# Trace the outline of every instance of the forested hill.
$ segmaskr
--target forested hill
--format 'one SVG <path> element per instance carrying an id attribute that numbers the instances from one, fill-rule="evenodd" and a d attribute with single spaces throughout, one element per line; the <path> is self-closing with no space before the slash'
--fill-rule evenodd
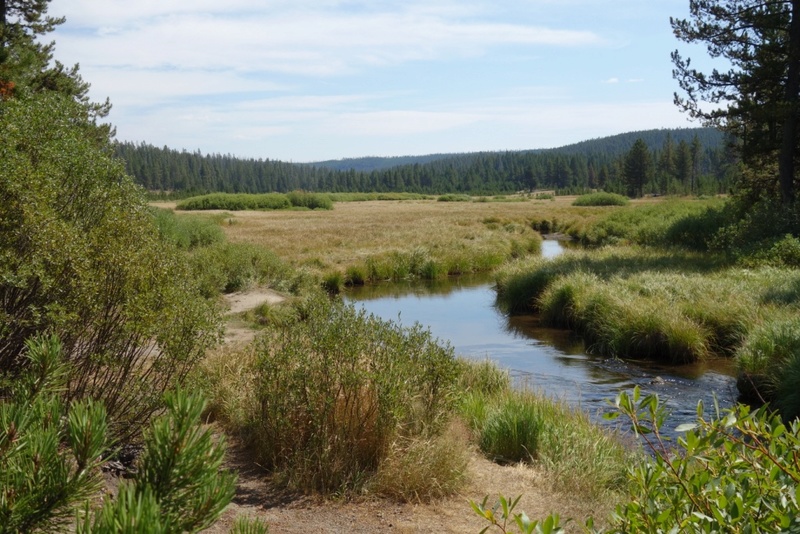
<path id="1" fill-rule="evenodd" d="M 651 150 L 659 150 L 663 145 L 668 134 L 674 143 L 686 142 L 691 143 L 696 135 L 704 147 L 720 147 L 725 139 L 721 131 L 713 128 L 687 128 L 685 129 L 657 129 L 631 132 L 587 140 L 556 148 L 523 150 L 518 153 L 556 153 L 572 155 L 577 154 L 587 155 L 598 154 L 620 155 L 630 150 L 637 139 L 642 139 Z M 308 165 L 342 171 L 353 170 L 360 172 L 368 172 L 406 165 L 425 164 L 440 160 L 463 158 L 468 160 L 482 153 L 452 153 L 450 154 L 432 154 L 420 156 L 381 157 L 375 156 L 313 162 Z"/>
<path id="2" fill-rule="evenodd" d="M 728 187 L 730 158 L 726 152 L 721 134 L 712 129 L 678 129 L 636 132 L 587 141 L 555 149 L 423 156 L 419 158 L 365 158 L 343 161 L 351 164 L 347 170 L 333 169 L 319 164 L 297 164 L 270 160 L 237 158 L 231 155 L 205 154 L 156 147 L 147 144 L 117 143 L 117 154 L 126 161 L 128 172 L 148 190 L 186 194 L 213 192 L 285 192 L 296 190 L 327 192 L 378 192 L 401 191 L 432 194 L 447 193 L 494 194 L 546 188 L 573 190 L 596 188 L 624 192 L 626 188 L 625 168 L 637 139 L 648 147 L 636 154 L 644 177 L 644 191 L 656 193 L 725 191 Z"/>

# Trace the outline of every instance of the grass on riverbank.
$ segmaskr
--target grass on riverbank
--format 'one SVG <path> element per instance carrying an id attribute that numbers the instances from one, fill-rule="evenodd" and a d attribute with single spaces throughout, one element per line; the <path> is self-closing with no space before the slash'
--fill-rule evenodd
<path id="1" fill-rule="evenodd" d="M 485 412 L 507 410 L 500 399 L 516 400 L 534 408 L 541 433 L 533 462 L 547 471 L 555 491 L 581 492 L 587 500 L 608 502 L 622 482 L 618 475 L 624 472 L 624 448 L 615 438 L 590 423 L 586 417 L 558 403 L 529 392 L 512 392 L 508 374 L 488 361 L 476 362 L 454 358 L 451 350 L 434 343 L 427 333 L 417 328 L 408 329 L 368 316 L 340 303 L 315 299 L 294 302 L 295 318 L 273 324 L 252 347 L 210 355 L 194 380 L 209 398 L 209 416 L 250 444 L 260 466 L 266 466 L 283 485 L 303 491 L 351 495 L 366 492 L 404 501 L 427 502 L 456 492 L 465 484 L 467 451 L 481 442 L 476 415 L 462 407 L 483 405 Z M 466 425 L 473 429 L 472 445 L 460 429 Z M 519 454 L 518 459 L 529 461 L 533 458 Z"/>
<path id="2" fill-rule="evenodd" d="M 335 210 L 322 212 L 237 212 L 233 224 L 224 225 L 224 229 L 231 242 L 246 242 L 271 250 L 280 251 L 281 257 L 295 267 L 307 269 L 324 279 L 328 289 L 335 291 L 346 285 L 411 278 L 435 279 L 450 275 L 492 270 L 511 258 L 537 253 L 541 237 L 531 228 L 530 216 L 538 210 L 533 202 L 500 203 L 456 202 L 439 203 L 434 200 L 420 201 L 381 201 L 349 202 L 337 204 Z"/>
<path id="3" fill-rule="evenodd" d="M 551 261 L 537 259 L 523 260 L 502 270 L 497 277 L 498 299 L 511 312 L 536 311 L 547 324 L 574 329 L 585 336 L 594 352 L 630 358 L 648 358 L 679 363 L 702 359 L 710 353 L 732 355 L 736 352 L 756 325 L 792 312 L 800 302 L 800 276 L 795 270 L 767 267 L 752 270 L 725 266 L 704 255 L 627 247 L 602 249 L 594 252 L 569 252 Z"/>

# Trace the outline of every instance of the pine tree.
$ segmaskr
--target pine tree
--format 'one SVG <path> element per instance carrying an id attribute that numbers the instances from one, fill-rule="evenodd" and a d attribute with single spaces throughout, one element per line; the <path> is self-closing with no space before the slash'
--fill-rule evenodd
<path id="1" fill-rule="evenodd" d="M 676 104 L 695 118 L 699 118 L 709 125 L 717 125 L 736 135 L 741 142 L 741 155 L 744 162 L 756 169 L 772 159 L 778 161 L 778 179 L 776 185 L 783 203 L 790 204 L 795 200 L 794 172 L 800 153 L 798 144 L 800 109 L 800 0 L 690 0 L 691 19 L 670 19 L 674 32 L 679 39 L 688 43 L 705 43 L 710 57 L 726 59 L 731 68 L 724 71 L 714 70 L 707 74 L 697 70 L 676 51 L 671 55 L 675 66 L 673 73 L 686 96 L 675 95 Z M 713 109 L 703 109 L 701 102 L 712 103 Z"/>
<path id="2" fill-rule="evenodd" d="M 627 187 L 629 196 L 634 197 L 639 197 L 643 196 L 644 186 L 650 179 L 652 160 L 648 147 L 642 139 L 637 139 L 633 146 L 626 156 L 624 164 L 624 177 Z"/>
<path id="3" fill-rule="evenodd" d="M 0 0 L 0 97 L 6 98 L 44 91 L 53 91 L 68 95 L 83 105 L 90 119 L 94 121 L 108 115 L 111 105 L 108 99 L 101 103 L 90 102 L 88 95 L 90 84 L 84 81 L 80 75 L 78 63 L 70 68 L 58 61 L 53 60 L 54 41 L 43 45 L 39 40 L 65 21 L 64 17 L 55 18 L 46 14 L 51 0 Z M 109 136 L 113 134 L 110 126 L 104 125 L 101 129 L 101 135 Z"/>

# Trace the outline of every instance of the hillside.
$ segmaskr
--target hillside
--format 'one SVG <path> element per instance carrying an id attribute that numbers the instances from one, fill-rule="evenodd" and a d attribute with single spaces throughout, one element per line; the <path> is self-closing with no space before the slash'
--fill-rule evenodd
<path id="1" fill-rule="evenodd" d="M 723 146 L 724 134 L 715 128 L 686 128 L 684 129 L 658 129 L 630 132 L 587 140 L 555 148 L 517 151 L 521 154 L 536 154 L 553 153 L 571 155 L 588 155 L 601 153 L 619 155 L 628 151 L 637 139 L 642 138 L 651 150 L 661 149 L 668 134 L 676 144 L 682 142 L 691 143 L 696 134 L 702 145 L 709 148 Z M 489 154 L 493 152 L 483 152 L 479 153 L 465 153 L 433 154 L 418 156 L 380 157 L 374 156 L 312 162 L 307 165 L 341 171 L 354 170 L 358 172 L 368 172 L 415 164 L 426 164 L 445 159 L 460 159 L 469 160 L 479 154 Z"/>

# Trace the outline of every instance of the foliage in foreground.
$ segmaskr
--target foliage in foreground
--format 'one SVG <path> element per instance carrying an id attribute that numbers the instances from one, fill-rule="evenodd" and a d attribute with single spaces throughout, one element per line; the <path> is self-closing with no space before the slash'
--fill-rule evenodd
<path id="1" fill-rule="evenodd" d="M 107 142 L 98 141 L 94 125 L 88 119 L 84 108 L 68 99 L 53 94 L 2 102 L 0 116 L 0 230 L 0 362 L 0 373 L 12 377 L 20 375 L 28 364 L 23 357 L 25 340 L 47 331 L 58 335 L 71 370 L 66 392 L 69 399 L 92 398 L 102 400 L 108 413 L 111 432 L 118 436 L 135 433 L 161 403 L 162 392 L 182 382 L 187 372 L 216 340 L 219 319 L 212 303 L 202 298 L 187 263 L 177 249 L 161 239 L 140 190 L 124 172 L 122 163 L 111 157 Z"/>
<path id="2" fill-rule="evenodd" d="M 68 530 L 78 508 L 84 507 L 85 516 L 78 519 L 77 532 L 84 533 L 147 532 L 154 533 L 196 532 L 213 524 L 233 496 L 235 475 L 219 472 L 225 448 L 223 441 L 213 442 L 209 431 L 200 428 L 200 417 L 204 404 L 199 397 L 179 392 L 165 396 L 167 412 L 153 422 L 145 438 L 145 449 L 133 481 L 123 483 L 116 499 L 107 498 L 100 510 L 91 511 L 89 503 L 101 486 L 99 468 L 109 448 L 106 413 L 102 403 L 89 400 L 65 404 L 59 399 L 67 376 L 58 339 L 41 337 L 28 341 L 25 357 L 31 362 L 29 370 L 15 381 L 10 398 L 0 399 L 0 533 Z"/>
<path id="3" fill-rule="evenodd" d="M 611 517 L 611 525 L 606 529 L 594 530 L 592 518 L 587 521 L 587 530 L 591 532 L 677 532 L 696 533 L 719 532 L 744 533 L 769 532 L 797 532 L 800 528 L 800 424 L 797 420 L 787 425 L 765 407 L 755 412 L 742 404 L 722 414 L 716 407 L 713 418 L 705 419 L 703 404 L 698 405 L 696 423 L 681 425 L 678 430 L 686 433 L 678 439 L 677 448 L 666 443 L 661 431 L 666 414 L 656 395 L 649 395 L 642 398 L 637 387 L 632 394 L 622 393 L 616 399 L 617 410 L 611 417 L 623 415 L 630 419 L 634 432 L 642 438 L 653 455 L 629 468 L 630 494 Z M 514 514 L 508 500 L 501 496 L 503 529 L 507 518 L 516 519 L 520 532 L 532 532 L 524 526 L 533 524 L 522 514 Z M 473 509 L 492 526 L 499 522 L 494 510 L 485 508 L 485 499 L 482 505 L 472 503 Z M 557 526 L 557 517 L 551 516 L 539 525 Z"/>

